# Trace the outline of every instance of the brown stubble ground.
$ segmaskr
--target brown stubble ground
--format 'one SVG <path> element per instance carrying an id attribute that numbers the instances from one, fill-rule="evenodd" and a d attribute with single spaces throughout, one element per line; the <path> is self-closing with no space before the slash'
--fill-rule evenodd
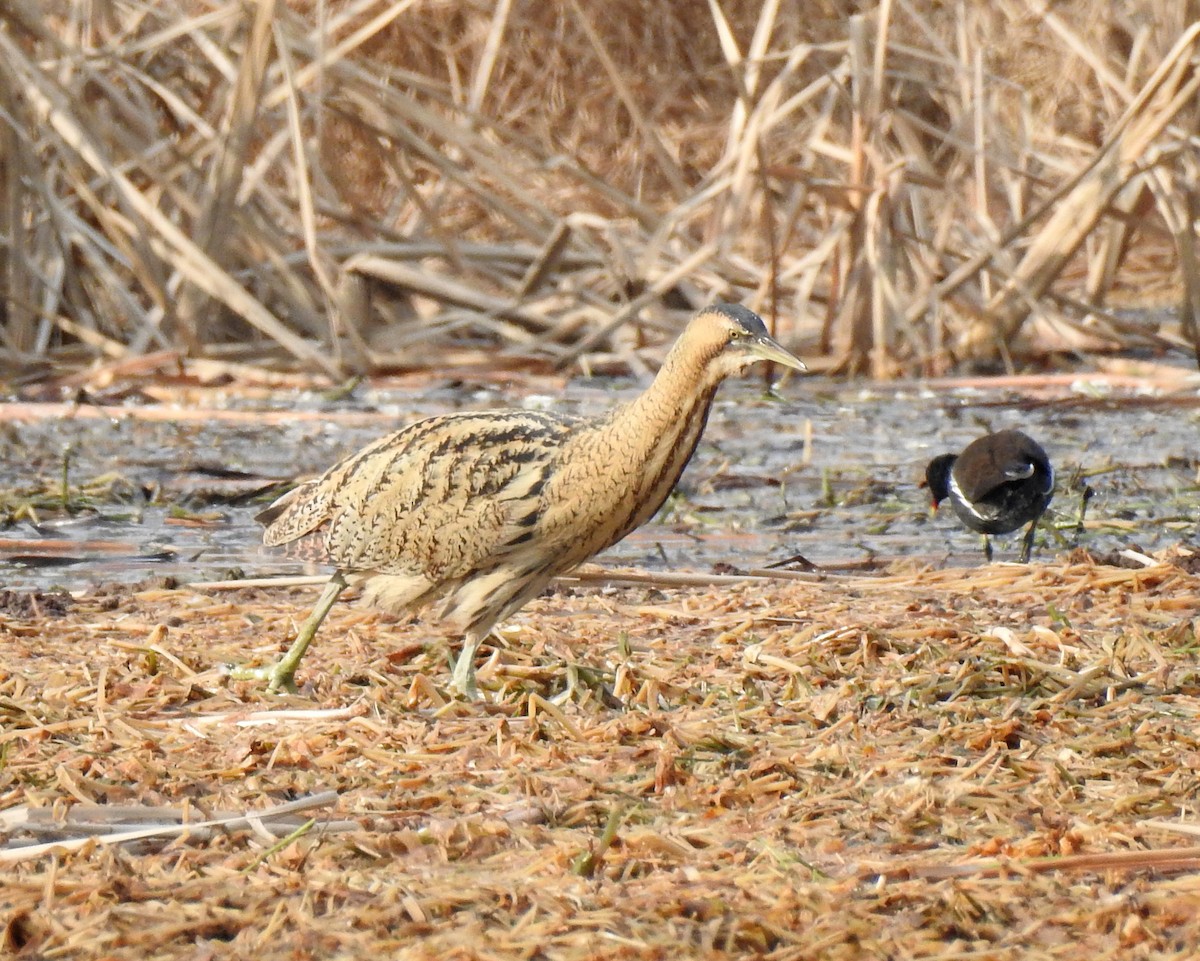
<path id="1" fill-rule="evenodd" d="M 1083 555 L 1046 564 L 834 578 L 818 583 L 768 581 L 706 590 L 567 587 L 528 606 L 507 633 L 507 648 L 479 670 L 491 704 L 444 703 L 447 650 L 423 624 L 401 625 L 353 605 L 338 605 L 302 667 L 303 697 L 276 699 L 220 673 L 222 662 L 272 657 L 312 601 L 311 591 L 116 590 L 73 601 L 61 612 L 8 599 L 0 624 L 0 813 L 27 804 L 66 812 L 85 803 L 174 807 L 196 821 L 219 811 L 257 811 L 302 796 L 337 790 L 309 830 L 279 847 L 245 824 L 215 834 L 23 857 L 9 844 L 0 893 L 5 948 L 23 957 L 233 957 L 662 958 L 759 954 L 774 958 L 1189 958 L 1200 940 L 1200 857 L 1186 833 L 1152 821 L 1197 823 L 1200 681 L 1194 628 L 1200 588 L 1185 552 L 1141 571 L 1098 565 Z M 579 666 L 583 693 L 557 706 L 543 699 L 561 690 L 568 658 Z M 585 685 L 599 673 L 620 705 Z M 264 712 L 309 710 L 282 723 Z"/>

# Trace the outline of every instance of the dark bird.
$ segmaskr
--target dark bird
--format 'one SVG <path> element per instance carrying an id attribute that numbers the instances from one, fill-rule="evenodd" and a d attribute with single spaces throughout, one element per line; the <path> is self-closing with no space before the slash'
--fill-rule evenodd
<path id="1" fill-rule="evenodd" d="M 496 624 L 536 596 L 555 578 L 623 538 L 658 512 L 694 452 L 721 381 L 760 360 L 804 371 L 805 365 L 771 338 L 759 315 L 740 305 L 716 305 L 697 312 L 675 343 L 654 380 L 639 397 L 597 418 L 516 409 L 453 413 L 426 418 L 377 441 L 280 497 L 257 516 L 269 546 L 318 537 L 321 557 L 337 569 L 288 652 L 272 667 L 236 673 L 268 680 L 270 689 L 294 688 L 294 673 L 321 622 L 346 585 L 363 582 L 365 599 L 396 613 L 437 603 L 437 617 L 463 635 L 463 646 L 452 673 L 452 688 L 475 697 L 474 663 L 478 647 Z"/>
<path id="2" fill-rule="evenodd" d="M 1028 523 L 1028 527 L 1019 561 L 1028 562 L 1038 521 L 1051 501 L 1054 485 L 1054 470 L 1043 448 L 1023 432 L 1011 429 L 986 435 L 973 441 L 958 455 L 944 454 L 932 459 L 926 468 L 924 485 L 930 489 L 934 510 L 944 500 L 949 499 L 955 513 L 967 527 L 984 535 L 985 554 L 989 562 L 993 559 L 989 535 L 1007 534 Z"/>

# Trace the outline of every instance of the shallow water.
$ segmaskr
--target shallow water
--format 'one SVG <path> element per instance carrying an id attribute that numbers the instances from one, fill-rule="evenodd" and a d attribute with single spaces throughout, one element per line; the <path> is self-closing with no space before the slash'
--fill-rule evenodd
<path id="1" fill-rule="evenodd" d="M 1163 398 L 1130 392 L 1097 396 L 1085 387 L 1032 397 L 996 389 L 866 388 L 815 378 L 786 382 L 779 400 L 767 399 L 754 381 L 725 385 L 698 450 L 673 497 L 653 521 L 602 556 L 599 562 L 664 570 L 752 569 L 799 555 L 817 565 L 854 565 L 876 558 L 914 557 L 935 564 L 978 564 L 983 560 L 978 537 L 960 526 L 948 509 L 931 518 L 926 494 L 916 486 L 931 455 L 960 448 L 986 430 L 1019 425 L 1043 443 L 1056 466 L 1059 486 L 1034 556 L 1048 558 L 1073 546 L 1083 476 L 1095 491 L 1079 544 L 1097 554 L 1132 546 L 1148 552 L 1196 536 L 1199 495 L 1196 442 L 1200 392 Z M 105 581 L 133 582 L 160 575 L 191 581 L 221 579 L 236 569 L 247 576 L 321 572 L 261 546 L 253 515 L 270 497 L 247 498 L 274 482 L 319 472 L 344 454 L 421 416 L 453 409 L 523 405 L 590 414 L 637 393 L 632 383 L 578 380 L 554 397 L 444 386 L 421 392 L 361 389 L 348 401 L 328 405 L 314 395 L 279 396 L 259 410 L 326 411 L 333 420 L 300 417 L 277 424 L 162 422 L 129 417 L 14 420 L 0 429 L 0 490 L 56 489 L 67 450 L 72 485 L 112 472 L 121 479 L 92 509 L 71 516 L 41 512 L 39 525 L 25 520 L 0 531 L 0 587 L 81 589 Z M 997 559 L 1015 559 L 1019 537 L 998 540 Z M 26 546 L 51 540 L 62 541 L 57 553 Z"/>

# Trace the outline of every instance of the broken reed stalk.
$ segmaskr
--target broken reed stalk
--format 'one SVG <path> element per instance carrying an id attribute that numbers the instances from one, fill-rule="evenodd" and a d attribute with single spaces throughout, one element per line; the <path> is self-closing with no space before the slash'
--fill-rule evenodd
<path id="1" fill-rule="evenodd" d="M 218 268 L 226 268 L 232 252 L 223 233 L 232 221 L 236 196 L 247 168 L 261 92 L 271 53 L 271 28 L 275 7 L 275 0 L 263 0 L 255 8 L 216 152 L 216 160 L 210 167 L 207 195 L 197 199 L 199 209 L 192 238 L 200 252 L 209 257 Z M 167 318 L 177 324 L 179 334 L 189 352 L 198 353 L 201 346 L 202 313 L 214 307 L 200 287 L 185 283 L 175 309 Z"/>
<path id="2" fill-rule="evenodd" d="M 1148 183 L 1163 218 L 1174 240 L 1181 267 L 1183 287 L 1180 309 L 1180 325 L 1183 333 L 1191 345 L 1196 363 L 1200 368 L 1200 266 L 1194 226 L 1200 216 L 1200 205 L 1197 201 L 1196 177 L 1200 170 L 1193 154 L 1182 158 L 1185 169 L 1190 173 L 1189 180 L 1177 184 L 1167 171 L 1156 169 L 1149 171 Z"/>
<path id="3" fill-rule="evenodd" d="M 1063 875 L 1119 871 L 1130 872 L 1151 870 L 1164 873 L 1193 873 L 1200 868 L 1200 846 L 1151 850 L 1136 850 L 1042 857 L 1025 859 L 991 859 L 945 864 L 917 863 L 875 864 L 861 868 L 856 872 L 861 879 L 921 878 L 932 880 L 957 878 L 1018 876 L 1029 874 L 1052 874 Z"/>
<path id="4" fill-rule="evenodd" d="M 50 853 L 70 853 L 96 845 L 104 846 L 156 839 L 166 840 L 195 834 L 200 840 L 210 835 L 213 829 L 229 830 L 250 827 L 262 831 L 264 823 L 301 812 L 337 803 L 338 791 L 325 791 L 258 811 L 228 814 L 192 822 L 144 824 L 145 818 L 135 818 L 134 823 L 141 819 L 143 826 L 120 828 L 119 824 L 111 824 L 111 829 L 102 833 L 87 830 L 84 837 L 57 840 L 34 844 L 10 844 L 0 848 L 0 864 L 9 864 L 36 859 Z M 13 818 L 5 827 L 8 831 L 19 832 L 25 823 Z M 341 822 L 339 828 L 353 830 L 355 826 L 352 822 Z M 71 825 L 70 820 L 62 825 L 63 833 L 70 833 Z M 96 806 L 96 811 L 103 815 L 103 806 Z M 295 833 L 290 823 L 285 830 Z"/>
<path id="5" fill-rule="evenodd" d="M 1141 170 L 1153 142 L 1184 107 L 1191 106 L 1200 85 L 1200 77 L 1190 65 L 1200 33 L 1200 24 L 1195 24 L 1181 39 L 1130 104 L 1102 147 L 1075 178 L 1071 190 L 1062 198 L 1002 288 L 985 307 L 986 320 L 980 319 L 965 332 L 958 349 L 965 356 L 990 358 L 1011 341 L 1030 311 L 1030 304 L 1043 294 L 1104 215 L 1112 199 Z"/>

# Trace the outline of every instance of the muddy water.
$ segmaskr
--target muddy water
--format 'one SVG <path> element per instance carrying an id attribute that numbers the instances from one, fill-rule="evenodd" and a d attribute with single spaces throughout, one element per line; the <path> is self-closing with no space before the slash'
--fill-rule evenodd
<path id="1" fill-rule="evenodd" d="M 1196 442 L 1200 400 L 1197 390 L 1167 398 L 1133 390 L 1099 396 L 1084 383 L 1033 397 L 996 389 L 865 388 L 812 378 L 785 384 L 782 399 L 767 399 L 754 382 L 730 383 L 722 390 L 699 449 L 673 498 L 655 520 L 608 552 L 600 561 L 669 571 L 759 567 L 799 555 L 814 564 L 845 565 L 906 556 L 935 564 L 981 564 L 978 537 L 960 527 L 948 510 L 931 519 L 925 493 L 917 488 L 925 462 L 934 454 L 957 449 L 986 430 L 1019 425 L 1041 441 L 1057 467 L 1059 487 L 1035 555 L 1047 559 L 1072 547 L 1083 481 L 1095 490 L 1079 543 L 1096 554 L 1134 546 L 1147 552 L 1196 536 L 1200 505 Z M 96 583 L 170 576 L 185 580 L 217 580 L 236 570 L 248 576 L 319 572 L 261 547 L 253 514 L 267 501 L 250 496 L 273 482 L 317 472 L 377 436 L 427 414 L 456 409 L 520 405 L 590 414 L 625 399 L 637 390 L 630 382 L 578 381 L 554 397 L 446 387 L 420 393 L 360 389 L 350 400 L 329 406 L 313 396 L 278 397 L 269 409 L 326 411 L 331 419 L 298 418 L 276 425 L 235 422 L 157 422 L 134 418 L 15 418 L 0 428 L 0 491 L 58 488 L 64 456 L 69 453 L 69 481 L 76 486 L 110 473 L 117 476 L 91 508 L 69 515 L 49 510 L 0 530 L 0 587 L 84 589 Z M 999 540 L 997 559 L 1015 558 L 1017 540 Z"/>

